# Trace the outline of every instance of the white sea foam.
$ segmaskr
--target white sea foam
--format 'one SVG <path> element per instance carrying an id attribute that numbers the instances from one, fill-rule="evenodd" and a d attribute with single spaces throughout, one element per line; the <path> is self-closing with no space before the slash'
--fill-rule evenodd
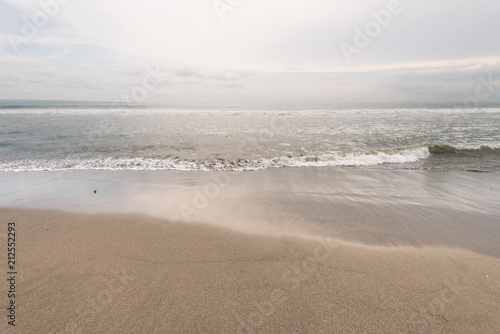
<path id="1" fill-rule="evenodd" d="M 335 166 L 368 166 L 384 164 L 388 164 L 409 163 L 428 158 L 430 155 L 429 149 L 425 147 L 413 149 L 400 150 L 389 152 L 359 153 L 341 154 L 324 154 L 317 156 L 310 155 L 298 157 L 282 157 L 271 159 L 262 159 L 265 168 L 276 167 L 312 167 Z"/>
<path id="2" fill-rule="evenodd" d="M 272 158 L 238 159 L 234 160 L 217 159 L 213 160 L 202 160 L 196 161 L 171 158 L 115 158 L 81 159 L 41 160 L 21 160 L 0 162 L 0 170 L 7 171 L 50 171 L 73 170 L 175 170 L 192 171 L 229 170 L 255 170 L 284 167 L 311 167 L 334 166 L 367 166 L 383 164 L 409 163 L 428 158 L 430 154 L 427 147 L 386 152 L 339 154 L 330 154 L 295 156 L 283 156 Z"/>

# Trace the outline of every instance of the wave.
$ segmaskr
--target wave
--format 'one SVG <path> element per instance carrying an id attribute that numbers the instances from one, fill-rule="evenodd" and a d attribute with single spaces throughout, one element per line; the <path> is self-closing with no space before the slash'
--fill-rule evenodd
<path id="1" fill-rule="evenodd" d="M 0 161 L 0 171 L 52 171 L 75 170 L 169 170 L 192 171 L 247 171 L 286 167 L 366 166 L 372 166 L 394 164 L 409 164 L 421 161 L 433 161 L 432 165 L 442 164 L 460 157 L 472 157 L 474 161 L 478 161 L 478 157 L 489 155 L 500 156 L 500 143 L 498 144 L 468 144 L 458 145 L 438 144 L 419 147 L 397 149 L 360 153 L 327 153 L 315 155 L 310 154 L 297 156 L 290 155 L 267 158 L 259 156 L 252 158 L 235 157 L 231 158 L 211 158 L 199 160 L 189 160 L 172 157 L 160 158 L 137 157 L 123 158 L 115 158 L 109 157 L 88 159 L 84 158 L 49 159 Z"/>
<path id="2" fill-rule="evenodd" d="M 50 171 L 73 170 L 171 170 L 194 171 L 232 171 L 255 170 L 284 167 L 312 167 L 335 166 L 370 166 L 382 164 L 410 163 L 427 158 L 430 154 L 427 147 L 413 149 L 395 150 L 384 152 L 340 154 L 330 154 L 294 156 L 283 156 L 272 158 L 265 158 L 259 157 L 251 159 L 244 159 L 240 158 L 203 160 L 196 161 L 173 158 L 143 158 L 139 157 L 127 158 L 68 159 L 50 160 L 21 160 L 0 162 L 0 170 L 7 171 Z"/>
<path id="3" fill-rule="evenodd" d="M 444 144 L 438 144 L 429 146 L 429 152 L 433 155 L 451 154 L 462 155 L 466 155 L 475 154 L 475 155 L 500 153 L 500 143 L 496 144 L 456 144 L 452 145 Z"/>

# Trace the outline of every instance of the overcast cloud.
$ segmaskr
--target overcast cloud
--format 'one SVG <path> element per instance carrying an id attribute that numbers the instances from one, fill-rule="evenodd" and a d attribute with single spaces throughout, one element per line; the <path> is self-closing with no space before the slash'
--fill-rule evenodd
<path id="1" fill-rule="evenodd" d="M 500 19 L 500 2 L 495 0 L 399 0 L 384 1 L 340 0 L 215 0 L 164 1 L 98 0 L 0 0 L 0 99 L 115 100 L 141 83 L 149 68 L 159 68 L 164 79 L 161 86 L 150 91 L 143 102 L 181 104 L 276 104 L 385 101 L 459 102 L 474 93 L 482 78 L 492 83 L 488 101 L 500 101 Z"/>

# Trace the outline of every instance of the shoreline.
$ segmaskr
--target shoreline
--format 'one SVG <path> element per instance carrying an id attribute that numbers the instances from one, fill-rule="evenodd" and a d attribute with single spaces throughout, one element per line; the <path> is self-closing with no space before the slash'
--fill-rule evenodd
<path id="1" fill-rule="evenodd" d="M 248 172 L 116 171 L 79 171 L 51 172 L 0 172 L 0 207 L 65 210 L 71 212 L 141 214 L 170 221 L 206 224 L 257 235 L 316 237 L 331 238 L 348 243 L 361 244 L 374 247 L 438 247 L 461 248 L 500 258 L 500 172 L 476 173 L 452 171 L 388 170 L 323 167 L 319 168 L 287 168 Z"/>

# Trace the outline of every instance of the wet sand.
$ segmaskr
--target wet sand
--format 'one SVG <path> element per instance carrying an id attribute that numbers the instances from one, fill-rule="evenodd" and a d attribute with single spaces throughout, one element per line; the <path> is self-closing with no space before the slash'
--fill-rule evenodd
<path id="1" fill-rule="evenodd" d="M 496 333 L 500 327 L 500 264 L 498 236 L 498 173 L 484 173 L 320 169 L 285 169 L 233 174 L 227 179 L 223 173 L 135 172 L 0 173 L 0 193 L 2 225 L 0 240 L 6 250 L 7 222 L 16 221 L 17 287 L 17 316 L 15 329 L 8 326 L 5 315 L 0 327 L 0 332 L 39 333 L 412 333 Z M 2 293 L 1 305 L 8 305 L 7 294 Z M 0 262 L 2 269 L 7 267 L 5 255 Z"/>
<path id="2" fill-rule="evenodd" d="M 168 220 L 190 223 L 204 223 L 247 233 L 278 236 L 289 235 L 312 237 L 326 237 L 365 245 L 380 246 L 444 247 L 461 248 L 500 258 L 500 173 L 476 173 L 457 171 L 387 170 L 327 167 L 323 168 L 285 168 L 248 172 L 116 171 L 14 172 L 0 172 L 0 207 L 55 209 L 86 213 L 138 213 Z"/>

